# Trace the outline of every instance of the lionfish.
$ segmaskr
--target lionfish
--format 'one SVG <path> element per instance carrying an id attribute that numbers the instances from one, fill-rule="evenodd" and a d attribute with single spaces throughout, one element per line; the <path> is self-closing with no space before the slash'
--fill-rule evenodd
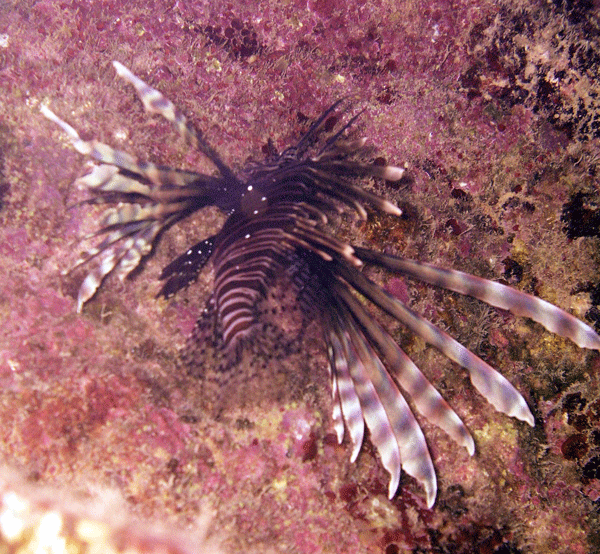
<path id="1" fill-rule="evenodd" d="M 420 316 L 365 275 L 361 268 L 370 265 L 474 298 L 495 307 L 535 320 L 550 331 L 574 341 L 579 347 L 600 350 L 600 338 L 592 328 L 552 304 L 502 284 L 459 272 L 349 244 L 331 233 L 327 217 L 351 209 L 364 220 L 368 209 L 398 216 L 402 213 L 396 205 L 356 184 L 359 177 L 396 181 L 403 177 L 403 168 L 364 162 L 366 140 L 350 140 L 347 132 L 360 114 L 330 130 L 331 117 L 345 100 L 335 101 L 294 145 L 237 175 L 170 101 L 118 62 L 113 62 L 117 74 L 134 86 L 146 110 L 166 118 L 191 147 L 197 148 L 217 168 L 213 175 L 157 166 L 94 140 L 86 141 L 68 124 L 43 105 L 42 113 L 63 128 L 77 151 L 101 163 L 78 181 L 95 193 L 87 202 L 113 204 L 102 216 L 98 233 L 105 238 L 76 262 L 75 267 L 99 259 L 79 288 L 77 311 L 96 293 L 106 275 L 113 274 L 124 280 L 151 251 L 165 229 L 206 206 L 217 206 L 227 217 L 220 231 L 198 242 L 164 268 L 159 278 L 165 281 L 159 294 L 168 298 L 193 282 L 210 259 L 214 270 L 214 288 L 203 313 L 211 318 L 214 338 L 223 350 L 234 349 L 256 332 L 259 318 L 257 306 L 281 273 L 289 276 L 303 311 L 321 322 L 328 355 L 335 432 L 341 444 L 346 428 L 352 444 L 351 461 L 355 461 L 362 444 L 366 424 L 383 466 L 390 473 L 389 498 L 396 494 L 402 469 L 424 487 L 428 508 L 433 506 L 437 492 L 436 474 L 422 430 L 400 389 L 410 398 L 415 409 L 473 455 L 475 443 L 464 423 L 365 305 L 369 302 L 382 310 L 468 371 L 472 384 L 495 409 L 534 426 L 534 418 L 522 395 L 497 371 L 442 330 Z"/>

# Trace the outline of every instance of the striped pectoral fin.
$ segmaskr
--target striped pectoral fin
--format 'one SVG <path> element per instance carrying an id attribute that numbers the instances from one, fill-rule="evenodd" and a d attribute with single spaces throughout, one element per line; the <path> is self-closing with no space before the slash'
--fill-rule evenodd
<path id="1" fill-rule="evenodd" d="M 101 258 L 100 265 L 87 275 L 79 289 L 77 301 L 77 313 L 81 312 L 84 304 L 96 293 L 105 276 L 113 270 L 118 260 L 115 259 L 115 252 L 111 250 L 106 252 Z"/>
<path id="2" fill-rule="evenodd" d="M 336 373 L 331 370 L 331 364 L 329 369 L 332 373 L 332 420 L 338 441 L 338 445 L 342 443 L 344 435 L 344 425 L 341 402 L 338 389 Z"/>
<path id="3" fill-rule="evenodd" d="M 97 253 L 102 253 L 100 263 L 85 278 L 80 288 L 77 301 L 77 311 L 81 312 L 83 305 L 92 298 L 100 286 L 104 278 L 113 272 L 121 281 L 138 266 L 142 258 L 150 252 L 154 240 L 160 229 L 160 224 L 156 222 L 148 222 L 138 232 L 120 242 L 114 242 L 105 249 Z M 89 257 L 79 264 L 87 262 Z"/>
<path id="4" fill-rule="evenodd" d="M 76 180 L 76 184 L 82 188 L 87 189 L 94 189 L 95 191 L 127 193 L 145 195 L 150 194 L 150 187 L 135 179 L 123 176 L 118 167 L 110 164 L 95 165 L 90 173 Z"/>
<path id="5" fill-rule="evenodd" d="M 332 416 L 332 420 L 338 443 L 341 444 L 344 436 L 344 424 L 340 399 L 337 381 L 337 374 L 335 364 L 335 360 L 333 348 L 326 332 L 324 332 L 324 338 L 327 345 L 328 366 L 328 370 L 331 381 Z"/>
<path id="6" fill-rule="evenodd" d="M 353 447 L 351 457 L 351 462 L 355 461 L 361 448 L 364 436 L 364 421 L 360 402 L 350 374 L 348 355 L 343 345 L 344 340 L 337 329 L 330 328 L 328 333 L 329 337 L 329 345 L 331 346 L 333 355 L 333 370 L 335 374 L 340 407 L 350 438 Z"/>
<path id="7" fill-rule="evenodd" d="M 106 251 L 120 240 L 135 234 L 145 225 L 145 221 L 139 221 L 124 225 L 108 233 L 106 237 L 98 244 L 88 249 L 86 253 L 74 263 L 72 267 L 63 271 L 63 274 L 68 274 L 80 266 L 85 264 L 100 254 Z M 84 239 L 88 239 L 96 236 L 103 231 L 97 231 Z"/>
<path id="8" fill-rule="evenodd" d="M 449 357 L 467 369 L 472 383 L 479 393 L 499 411 L 526 423 L 532 427 L 535 425 L 535 420 L 524 398 L 507 379 L 492 367 L 449 336 L 442 338 L 440 342 L 446 344 L 441 351 Z"/>
<path id="9" fill-rule="evenodd" d="M 477 277 L 463 272 L 438 268 L 430 264 L 388 255 L 357 247 L 357 256 L 366 262 L 373 263 L 416 279 L 462 294 L 471 296 L 497 308 L 505 309 L 516 315 L 529 318 L 541 324 L 550 331 L 571 340 L 580 347 L 600 350 L 600 336 L 588 325 L 554 305 L 548 302 L 500 283 Z"/>
<path id="10" fill-rule="evenodd" d="M 464 290 L 463 294 L 467 294 L 495 307 L 505 309 L 518 316 L 526 317 L 544 326 L 547 330 L 571 340 L 581 348 L 600 350 L 600 336 L 588 325 L 565 311 L 546 301 L 503 284 L 483 279 L 460 272 L 452 276 L 450 284 L 457 288 Z"/>
<path id="11" fill-rule="evenodd" d="M 89 235 L 86 239 L 105 233 L 109 234 L 97 245 L 89 249 L 65 274 L 86 263 L 101 253 L 109 249 L 119 249 L 115 244 L 123 239 L 134 236 L 135 238 L 130 249 L 130 257 L 127 263 L 123 262 L 123 267 L 134 262 L 137 257 L 134 252 L 142 253 L 149 252 L 153 242 L 161 229 L 170 222 L 163 206 L 154 204 L 143 206 L 131 203 L 122 203 L 117 206 L 106 209 L 100 218 L 100 230 Z M 134 266 L 138 265 L 139 261 Z"/>
<path id="12" fill-rule="evenodd" d="M 190 171 L 161 168 L 150 162 L 139 161 L 128 153 L 115 149 L 108 145 L 95 140 L 83 141 L 75 129 L 57 116 L 45 106 L 41 106 L 41 110 L 43 115 L 60 126 L 70 139 L 75 149 L 82 154 L 90 156 L 103 164 L 94 168 L 92 172 L 77 180 L 78 184 L 97 191 L 128 194 L 137 194 L 152 197 L 154 190 L 163 185 L 179 187 L 185 187 L 204 178 L 203 175 Z M 191 188 L 188 196 L 198 195 L 197 189 Z M 133 176 L 123 174 L 120 170 L 124 170 Z M 152 183 L 154 187 L 148 185 Z"/>
<path id="13" fill-rule="evenodd" d="M 373 362 L 357 339 L 352 330 L 348 329 L 347 321 L 339 322 L 338 334 L 347 364 L 350 377 L 355 391 L 360 403 L 360 412 L 370 432 L 371 441 L 379 453 L 382 464 L 390 475 L 389 494 L 391 499 L 398 488 L 402 464 L 401 462 L 399 446 L 391 426 L 388 416 L 377 391 L 371 379 L 372 368 L 366 366 L 371 366 Z"/>
<path id="14" fill-rule="evenodd" d="M 181 212 L 185 207 L 185 203 L 175 204 L 152 204 L 142 205 L 135 203 L 121 203 L 116 206 L 108 209 L 103 213 L 100 219 L 99 224 L 102 229 L 118 226 L 125 226 L 132 223 L 144 221 L 158 221 L 163 220 L 171 214 Z"/>
<path id="15" fill-rule="evenodd" d="M 157 201 L 169 201 L 175 198 L 182 198 L 200 195 L 197 188 L 186 188 L 191 184 L 207 178 L 206 176 L 193 172 L 174 170 L 154 167 L 151 173 L 151 179 L 146 175 L 142 174 L 147 167 L 137 166 L 139 171 L 134 175 L 122 173 L 118 166 L 107 164 L 102 164 L 93 168 L 92 172 L 78 179 L 75 183 L 83 188 L 90 189 L 96 193 L 108 193 L 103 195 L 118 194 L 126 196 L 136 195 Z"/>
<path id="16" fill-rule="evenodd" d="M 354 323 L 350 307 L 346 307 L 343 322 L 349 350 L 354 352 L 354 365 L 350 364 L 351 371 L 355 387 L 361 387 L 367 384 L 362 395 L 357 388 L 364 416 L 371 433 L 371 440 L 378 450 L 384 466 L 390 474 L 389 497 L 394 495 L 398 487 L 401 468 L 418 481 L 425 490 L 428 508 L 433 505 L 437 492 L 437 482 L 432 460 L 422 431 L 409 406 L 381 361 L 379 357 L 361 331 Z M 395 458 L 397 450 L 399 457 Z"/>
<path id="17" fill-rule="evenodd" d="M 106 276 L 112 272 L 119 263 L 127 250 L 135 244 L 135 240 L 132 236 L 125 240 L 123 244 L 116 246 L 114 245 L 103 252 L 100 258 L 100 263 L 91 271 L 86 276 L 79 290 L 77 301 L 77 313 L 81 312 L 84 304 L 94 296 Z"/>
<path id="18" fill-rule="evenodd" d="M 75 149 L 82 154 L 87 155 L 91 154 L 92 147 L 90 142 L 84 141 L 81 139 L 77 131 L 71 126 L 59 117 L 46 106 L 42 105 L 40 108 L 41 113 L 48 119 L 58 125 L 67 135 L 70 139 Z"/>
<path id="19" fill-rule="evenodd" d="M 443 354 L 469 371 L 469 375 L 473 385 L 496 410 L 534 426 L 534 418 L 524 398 L 505 377 L 446 333 L 417 314 L 403 306 L 404 310 L 398 310 L 397 319 L 407 326 L 428 343 L 440 350 Z"/>
<path id="20" fill-rule="evenodd" d="M 436 425 L 443 430 L 458 444 L 466 448 L 470 455 L 474 454 L 475 448 L 474 441 L 468 430 L 462 421 L 409 357 L 402 350 L 379 323 L 369 315 L 353 295 L 341 284 L 338 289 L 370 343 L 375 345 L 395 375 L 400 385 L 414 403 L 417 410 L 432 423 Z"/>
<path id="21" fill-rule="evenodd" d="M 186 120 L 184 116 L 178 112 L 175 106 L 158 91 L 150 86 L 131 72 L 131 71 L 118 61 L 113 61 L 113 65 L 118 75 L 126 80 L 134 86 L 146 110 L 151 113 L 156 113 L 161 115 L 170 122 L 185 128 L 186 124 Z"/>
<path id="22" fill-rule="evenodd" d="M 387 312 L 449 358 L 464 367 L 468 370 L 473 384 L 497 410 L 528 423 L 533 426 L 534 419 L 522 395 L 498 372 L 447 334 L 425 319 L 408 308 L 404 304 L 382 289 L 359 272 L 351 268 L 344 268 L 340 266 L 342 275 L 357 291 L 383 310 Z"/>
<path id="23" fill-rule="evenodd" d="M 74 128 L 54 114 L 48 107 L 42 105 L 41 111 L 44 116 L 60 126 L 70 139 L 75 149 L 81 154 L 88 155 L 105 164 L 113 165 L 131 172 L 141 175 L 146 176 L 146 168 L 138 163 L 134 157 L 124 152 L 115 149 L 105 144 L 95 140 L 85 141 L 82 139 Z M 155 167 L 150 164 L 147 165 L 151 168 Z"/>
<path id="24" fill-rule="evenodd" d="M 471 456 L 475 454 L 475 446 L 474 441 L 466 426 L 460 418 L 428 380 L 410 358 L 389 338 L 377 337 L 377 330 L 372 335 L 385 353 L 385 359 L 394 371 L 400 385 L 410 397 L 418 411 L 432 423 L 444 431 L 459 445 L 464 447 Z"/>
<path id="25" fill-rule="evenodd" d="M 200 179 L 204 180 L 205 176 L 196 172 L 159 167 L 151 162 L 139 160 L 127 153 L 113 148 L 109 145 L 93 140 L 85 144 L 89 145 L 84 152 L 103 164 L 119 168 L 120 172 L 109 176 L 107 170 L 103 170 L 109 178 L 107 179 L 103 173 L 96 174 L 92 172 L 89 176 L 79 179 L 78 183 L 85 184 L 89 187 L 104 192 L 117 192 L 127 194 L 138 194 L 153 198 L 164 186 L 184 188 Z M 198 195 L 197 191 L 192 188 L 187 196 Z"/>
<path id="26" fill-rule="evenodd" d="M 149 221 L 140 232 L 136 234 L 133 244 L 128 247 L 119 264 L 116 269 L 115 275 L 122 281 L 138 266 L 141 260 L 151 252 L 155 240 L 163 225 L 158 221 Z"/>
<path id="27" fill-rule="evenodd" d="M 118 75 L 133 85 L 137 92 L 139 97 L 143 104 L 147 112 L 159 114 L 175 126 L 177 130 L 188 143 L 197 144 L 198 138 L 193 129 L 188 126 L 186 117 L 177 109 L 175 105 L 157 90 L 153 88 L 138 77 L 122 64 L 117 61 L 113 61 L 113 65 Z"/>

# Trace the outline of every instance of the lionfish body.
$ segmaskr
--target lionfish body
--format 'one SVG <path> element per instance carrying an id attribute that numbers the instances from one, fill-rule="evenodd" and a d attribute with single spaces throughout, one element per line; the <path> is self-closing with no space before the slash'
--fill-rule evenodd
<path id="1" fill-rule="evenodd" d="M 76 263 L 76 267 L 97 258 L 95 266 L 82 283 L 78 299 L 78 311 L 93 296 L 108 273 L 124 279 L 150 251 L 163 230 L 206 206 L 215 205 L 229 216 L 219 232 L 193 246 L 162 270 L 161 278 L 165 281 L 160 293 L 167 298 L 193 282 L 210 259 L 214 268 L 214 288 L 204 313 L 211 316 L 215 341 L 224 349 L 234 349 L 257 329 L 257 306 L 279 274 L 286 273 L 294 285 L 299 302 L 309 315 L 321 319 L 328 356 L 332 387 L 334 427 L 340 444 L 347 428 L 352 445 L 352 461 L 358 456 L 366 426 L 386 470 L 390 473 L 389 497 L 396 493 L 402 469 L 423 485 L 430 508 L 436 499 L 436 476 L 423 433 L 400 389 L 406 393 L 418 411 L 473 454 L 474 442 L 463 422 L 371 313 L 360 298 L 382 309 L 468 371 L 473 385 L 497 410 L 533 425 L 535 421 L 521 394 L 492 367 L 368 278 L 360 269 L 367 264 L 466 295 L 539 322 L 552 332 L 569 338 L 581 347 L 600 350 L 600 338 L 589 326 L 547 302 L 498 283 L 426 264 L 353 246 L 335 237 L 326 226 L 329 215 L 351 207 L 362 219 L 367 217 L 366 207 L 400 216 L 400 208 L 355 184 L 360 176 L 399 181 L 404 171 L 395 167 L 370 164 L 356 160 L 364 149 L 364 140 L 350 141 L 344 137 L 357 115 L 326 140 L 320 140 L 327 119 L 342 103 L 338 100 L 314 123 L 298 144 L 263 164 L 249 168 L 243 177 L 236 175 L 173 105 L 118 62 L 113 62 L 118 74 L 134 85 L 147 111 L 159 113 L 174 125 L 187 142 L 207 156 L 219 172 L 213 176 L 158 167 L 95 141 L 83 141 L 74 129 L 43 106 L 42 111 L 68 134 L 77 150 L 101 163 L 80 181 L 95 193 L 90 202 L 114 204 L 103 214 L 99 232 L 105 238 Z"/>

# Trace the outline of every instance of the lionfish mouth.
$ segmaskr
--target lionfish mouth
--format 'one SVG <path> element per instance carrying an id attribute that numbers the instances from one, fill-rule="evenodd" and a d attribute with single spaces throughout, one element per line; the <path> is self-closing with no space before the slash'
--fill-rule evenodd
<path id="1" fill-rule="evenodd" d="M 346 428 L 352 444 L 352 462 L 360 452 L 366 424 L 383 465 L 390 475 L 389 498 L 396 494 L 402 469 L 417 480 L 425 489 L 428 508 L 434 504 L 437 492 L 436 475 L 423 432 L 402 393 L 406 394 L 417 411 L 473 454 L 474 442 L 464 423 L 366 307 L 367 302 L 380 308 L 469 372 L 472 384 L 496 410 L 534 426 L 534 419 L 522 395 L 495 369 L 371 280 L 360 269 L 365 265 L 374 265 L 395 273 L 475 298 L 490 305 L 536 321 L 554 333 L 569 338 L 582 348 L 600 350 L 600 338 L 590 327 L 552 304 L 504 285 L 459 272 L 354 246 L 336 237 L 327 226 L 328 216 L 348 208 L 366 220 L 368 209 L 400 216 L 399 207 L 359 186 L 358 178 L 372 177 L 395 182 L 403 177 L 403 168 L 364 163 L 365 140 L 348 140 L 346 133 L 358 115 L 324 138 L 326 122 L 344 101 L 334 102 L 312 125 L 296 145 L 237 176 L 171 102 L 116 61 L 115 71 L 134 86 L 146 110 L 168 119 L 190 146 L 201 151 L 218 170 L 217 176 L 159 167 L 95 141 L 83 141 L 74 129 L 43 105 L 42 113 L 65 130 L 76 150 L 100 162 L 90 174 L 78 180 L 94 194 L 88 202 L 113 204 L 101 217 L 99 233 L 105 238 L 76 262 L 75 267 L 96 261 L 79 289 L 77 311 L 92 298 L 106 276 L 113 273 L 123 280 L 151 251 L 162 231 L 205 206 L 217 206 L 228 215 L 219 233 L 201 240 L 163 269 L 161 296 L 170 297 L 193 282 L 210 259 L 214 268 L 214 287 L 205 311 L 212 319 L 213 338 L 224 349 L 236 348 L 256 330 L 258 306 L 278 273 L 286 272 L 297 289 L 299 303 L 307 313 L 321 321 L 328 354 L 332 389 L 334 429 L 341 444 Z"/>

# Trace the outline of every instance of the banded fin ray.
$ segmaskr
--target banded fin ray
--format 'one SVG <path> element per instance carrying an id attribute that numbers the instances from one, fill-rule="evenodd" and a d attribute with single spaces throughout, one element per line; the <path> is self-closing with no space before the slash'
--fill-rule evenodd
<path id="1" fill-rule="evenodd" d="M 390 270 L 439 287 L 476 298 L 492 306 L 509 311 L 515 315 L 529 318 L 544 326 L 547 330 L 571 340 L 581 348 L 600 350 L 600 336 L 588 325 L 553 304 L 503 284 L 478 277 L 456 270 L 443 269 L 424 262 L 419 262 L 400 257 L 388 255 L 370 250 L 357 248 L 357 254 L 363 261 L 375 264 Z"/>
<path id="2" fill-rule="evenodd" d="M 413 331 L 417 335 L 436 348 L 446 356 L 469 371 L 471 382 L 484 398 L 497 410 L 510 416 L 526 422 L 534 427 L 534 418 L 522 395 L 498 372 L 446 333 L 424 318 L 408 308 L 400 301 L 382 289 L 369 279 L 359 272 L 350 268 L 340 266 L 340 274 L 359 292 L 376 305 Z"/>
<path id="3" fill-rule="evenodd" d="M 399 484 L 401 465 L 399 444 L 394 434 L 393 429 L 381 397 L 382 390 L 375 385 L 380 367 L 372 356 L 368 346 L 356 330 L 344 319 L 342 323 L 338 321 L 334 322 L 333 326 L 339 342 L 342 348 L 342 355 L 348 368 L 353 387 L 359 401 L 360 406 L 359 410 L 360 418 L 364 420 L 370 432 L 370 438 L 379 453 L 383 466 L 390 473 L 389 493 L 390 499 L 395 493 Z M 358 454 L 359 444 L 357 441 L 353 453 L 353 460 Z M 346 314 L 340 309 L 338 316 L 343 318 Z"/>
<path id="4" fill-rule="evenodd" d="M 41 106 L 42 114 L 63 129 L 78 152 L 92 156 L 101 163 L 87 175 L 78 179 L 77 183 L 100 195 L 88 201 L 94 203 L 124 201 L 104 211 L 99 221 L 100 229 L 86 238 L 108 233 L 99 244 L 88 249 L 65 274 L 101 255 L 99 265 L 90 271 L 82 283 L 77 300 L 77 309 L 79 313 L 83 306 L 97 291 L 105 277 L 113 272 L 121 281 L 138 266 L 142 258 L 150 253 L 154 243 L 161 232 L 189 214 L 211 202 L 215 192 L 222 184 L 222 179 L 208 176 L 189 171 L 161 168 L 149 162 L 139 162 L 132 156 L 97 141 L 83 141 L 75 129 L 57 116 L 45 106 Z M 184 286 L 180 278 L 177 291 Z M 191 282 L 193 276 L 189 273 L 187 283 Z M 175 281 L 171 281 L 170 287 L 175 286 Z"/>
<path id="5" fill-rule="evenodd" d="M 364 421 L 360 401 L 354 387 L 353 381 L 349 371 L 349 363 L 338 328 L 333 322 L 327 321 L 328 331 L 326 338 L 332 350 L 332 362 L 331 367 L 332 375 L 336 381 L 336 387 L 341 412 L 352 443 L 351 462 L 355 461 L 361 449 L 364 435 Z M 344 434 L 338 430 L 338 439 L 340 444 Z"/>
<path id="6" fill-rule="evenodd" d="M 133 156 L 125 152 L 115 149 L 104 143 L 94 140 L 84 141 L 73 127 L 60 118 L 46 106 L 42 105 L 40 110 L 45 117 L 58 125 L 66 133 L 75 149 L 81 154 L 90 156 L 105 165 L 113 166 L 139 176 L 152 182 L 158 185 L 161 185 L 161 177 L 165 174 L 156 165 L 149 162 L 140 162 Z M 101 172 L 92 173 L 88 176 L 86 184 L 93 187 L 98 185 L 89 184 L 96 179 L 103 184 L 108 182 Z"/>
<path id="7" fill-rule="evenodd" d="M 475 447 L 474 442 L 464 423 L 417 367 L 376 320 L 366 313 L 364 308 L 345 286 L 340 286 L 337 291 L 343 298 L 356 322 L 361 326 L 363 332 L 369 343 L 374 344 L 383 355 L 389 367 L 394 371 L 394 375 L 402 388 L 413 402 L 418 411 L 430 421 L 444 431 L 458 444 L 466 448 L 470 455 L 474 455 Z"/>
<path id="8" fill-rule="evenodd" d="M 124 242 L 113 245 L 103 251 L 100 264 L 87 275 L 80 288 L 77 300 L 77 311 L 81 312 L 83 306 L 97 291 L 105 277 L 116 269 L 116 275 L 121 281 L 138 265 L 142 257 L 148 254 L 152 247 L 152 243 L 160 230 L 160 223 L 153 222 L 148 225 L 144 225 L 134 236 L 126 238 Z"/>
<path id="9" fill-rule="evenodd" d="M 200 132 L 195 129 L 188 123 L 186 118 L 174 105 L 158 91 L 140 79 L 119 62 L 114 60 L 113 65 L 118 75 L 133 85 L 146 110 L 151 113 L 157 113 L 169 121 L 189 144 L 198 149 L 215 165 L 226 180 L 237 182 L 237 178 L 231 170 L 221 159 L 215 150 L 209 145 Z"/>
<path id="10" fill-rule="evenodd" d="M 401 468 L 417 480 L 426 491 L 427 505 L 431 507 L 436 497 L 437 483 L 432 461 L 423 433 L 409 406 L 392 378 L 360 327 L 355 301 L 344 285 L 339 284 L 334 287 L 336 294 L 334 304 L 338 312 L 338 334 L 343 337 L 347 345 L 345 353 L 349 366 L 355 370 L 351 374 L 356 391 L 359 396 L 363 415 L 371 434 L 371 441 L 379 452 L 383 464 L 390 474 L 389 498 L 393 497 L 398 487 Z M 396 449 L 400 456 L 398 461 L 396 457 Z"/>
<path id="11" fill-rule="evenodd" d="M 324 341 L 327 345 L 328 365 L 328 370 L 331 381 L 332 421 L 337 439 L 339 445 L 343 442 L 345 426 L 342 413 L 340 396 L 338 388 L 338 371 L 337 367 L 338 363 L 335 357 L 334 349 L 332 345 L 332 339 L 328 337 L 327 332 L 324 332 Z"/>

